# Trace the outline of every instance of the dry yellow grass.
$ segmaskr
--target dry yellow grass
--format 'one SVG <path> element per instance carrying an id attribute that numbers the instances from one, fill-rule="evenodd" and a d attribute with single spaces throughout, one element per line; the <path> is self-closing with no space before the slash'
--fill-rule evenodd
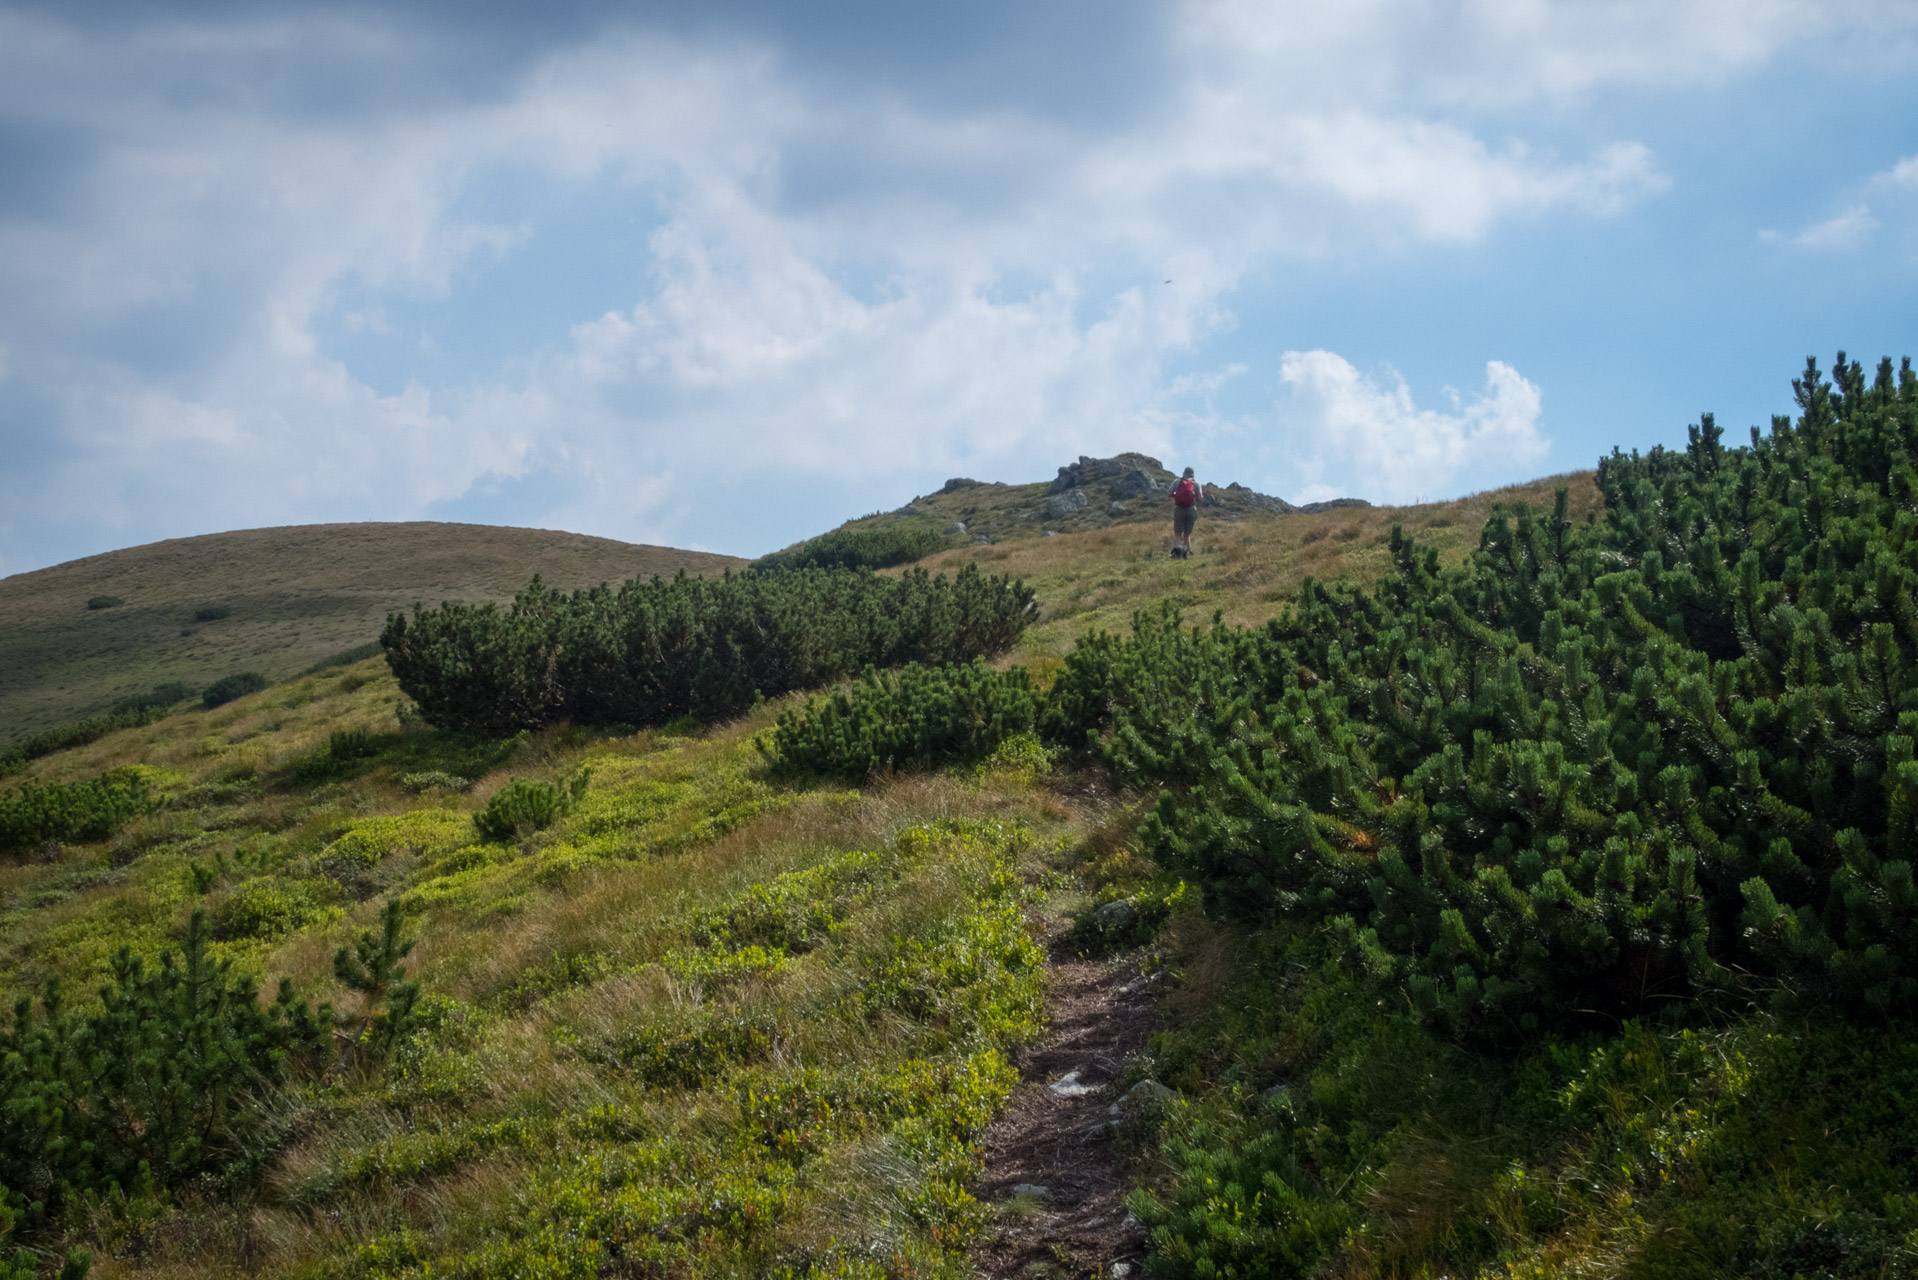
<path id="1" fill-rule="evenodd" d="M 1193 621 L 1207 620 L 1216 609 L 1232 624 L 1257 625 L 1280 613 L 1295 597 L 1304 577 L 1371 583 L 1389 568 L 1388 538 L 1395 523 L 1438 552 L 1446 564 L 1458 563 L 1477 544 L 1481 528 L 1495 506 L 1523 503 L 1550 511 L 1556 488 L 1567 487 L 1571 518 L 1581 521 L 1603 507 L 1592 472 L 1580 472 L 1544 478 L 1447 502 L 1403 507 L 1344 508 L 1316 514 L 1254 515 L 1229 522 L 1200 516 L 1189 561 L 1170 558 L 1170 502 L 1163 522 L 1122 524 L 1100 529 L 952 550 L 920 562 L 930 570 L 950 572 L 975 559 L 984 570 L 1021 577 L 1037 589 L 1041 619 L 1026 633 L 1011 661 L 1043 664 L 1068 652 L 1078 637 L 1093 629 L 1124 630 L 1137 609 L 1170 599 Z"/>

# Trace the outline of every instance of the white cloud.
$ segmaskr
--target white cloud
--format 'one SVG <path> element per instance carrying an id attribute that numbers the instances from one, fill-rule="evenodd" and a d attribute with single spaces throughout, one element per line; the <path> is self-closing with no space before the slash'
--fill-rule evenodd
<path id="1" fill-rule="evenodd" d="M 1349 494 L 1387 503 L 1410 501 L 1454 492 L 1463 483 L 1487 484 L 1523 478 L 1546 453 L 1550 442 L 1538 431 L 1542 400 L 1540 389 L 1502 361 L 1487 362 L 1485 389 L 1469 401 L 1448 390 L 1452 412 L 1417 408 L 1408 385 L 1394 372 L 1388 385 L 1366 376 L 1341 356 L 1327 350 L 1287 351 L 1281 359 L 1281 378 L 1292 394 L 1280 413 L 1300 451 L 1296 463 L 1307 482 L 1303 495 L 1307 500 Z"/>
<path id="2" fill-rule="evenodd" d="M 431 35 L 338 16 L 86 30 L 0 9 L 0 117 L 74 130 L 89 140 L 65 217 L 0 221 L 0 328 L 13 375 L 60 415 L 44 430 L 89 451 L 19 489 L 44 524 L 84 510 L 88 528 L 154 530 L 186 509 L 212 525 L 412 514 L 504 477 L 563 476 L 549 519 L 617 535 L 720 541 L 726 531 L 674 496 L 710 475 L 756 473 L 788 486 L 843 472 L 880 484 L 931 468 L 1018 475 L 1084 450 L 1166 447 L 1208 423 L 1208 375 L 1165 372 L 1230 325 L 1229 298 L 1247 273 L 1290 257 L 1481 242 L 1515 219 L 1618 216 L 1670 185 L 1643 144 L 1608 138 L 1567 157 L 1543 141 L 1495 133 L 1469 114 L 1625 86 L 1725 75 L 1761 61 L 1807 26 L 1811 6 L 1774 0 L 1581 6 L 1514 0 L 1273 6 L 1204 1 L 1183 7 L 1149 114 L 1104 128 L 984 105 L 934 108 L 858 85 L 810 81 L 767 47 L 614 34 L 546 55 L 484 95 L 354 112 L 303 113 L 270 96 L 281 56 L 396 78 L 427 56 Z M 523 335 L 501 363 L 388 394 L 326 348 L 325 326 L 402 340 L 386 301 L 456 296 L 464 281 L 539 241 L 539 218 L 495 212 L 478 195 L 503 172 L 525 187 L 594 187 L 658 211 L 641 260 L 606 265 L 643 284 L 607 313 Z M 1536 387 L 1495 363 L 1484 395 L 1450 415 L 1415 409 L 1404 386 L 1380 389 L 1329 352 L 1288 353 L 1280 373 L 1312 414 L 1327 463 L 1366 461 L 1381 497 L 1443 489 L 1446 477 L 1541 457 Z M 183 356 L 129 356 L 119 335 L 142 322 L 193 335 Z M 1379 451 L 1371 423 L 1424 442 Z"/>
<path id="3" fill-rule="evenodd" d="M 1874 181 L 1897 187 L 1912 188 L 1918 187 L 1918 154 L 1900 160 L 1889 169 L 1875 177 Z"/>
<path id="4" fill-rule="evenodd" d="M 1879 225 L 1868 205 L 1861 203 L 1852 206 L 1831 218 L 1803 229 L 1791 237 L 1791 243 L 1800 247 L 1816 250 L 1840 250 L 1854 248 L 1863 243 Z"/>

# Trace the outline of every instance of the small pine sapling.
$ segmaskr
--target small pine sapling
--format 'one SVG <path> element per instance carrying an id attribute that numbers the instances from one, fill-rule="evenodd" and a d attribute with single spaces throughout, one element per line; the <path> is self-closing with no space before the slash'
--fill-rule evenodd
<path id="1" fill-rule="evenodd" d="M 334 973 L 343 985 L 361 994 L 364 1002 L 357 1020 L 357 1027 L 349 1034 L 342 1033 L 341 1065 L 358 1056 L 381 1061 L 416 1023 L 420 985 L 418 981 L 405 981 L 404 958 L 412 951 L 417 939 L 402 939 L 403 915 L 399 899 L 389 900 L 382 913 L 380 934 L 363 930 L 352 949 L 341 945 L 334 957 Z"/>

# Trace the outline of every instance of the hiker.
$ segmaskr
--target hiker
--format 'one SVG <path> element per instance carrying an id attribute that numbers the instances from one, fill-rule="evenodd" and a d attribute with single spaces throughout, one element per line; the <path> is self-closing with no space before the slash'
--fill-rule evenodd
<path id="1" fill-rule="evenodd" d="M 1178 559 L 1189 559 L 1191 550 L 1190 540 L 1201 498 L 1199 487 L 1195 481 L 1193 467 L 1187 466 L 1182 476 L 1168 491 L 1175 504 L 1173 558 Z"/>

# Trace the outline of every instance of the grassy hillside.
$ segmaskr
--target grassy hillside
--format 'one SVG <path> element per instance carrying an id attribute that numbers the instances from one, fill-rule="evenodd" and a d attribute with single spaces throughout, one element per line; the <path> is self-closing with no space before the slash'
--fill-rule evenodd
<path id="1" fill-rule="evenodd" d="M 1874 608 L 1831 556 L 1785 558 L 1804 613 L 1769 586 L 1738 588 L 1796 626 L 1786 667 L 1761 629 L 1722 688 L 1686 667 L 1678 696 L 1662 693 L 1651 661 L 1617 659 L 1574 700 L 1590 639 L 1542 628 L 1535 647 L 1410 593 L 1467 561 L 1488 590 L 1522 578 L 1522 551 L 1601 518 L 1594 475 L 1582 472 L 1438 505 L 1301 512 L 1207 507 L 1187 562 L 1169 559 L 1166 511 L 1096 512 L 1056 532 L 1025 516 L 1048 486 L 957 486 L 884 521 L 945 521 L 960 507 L 1005 535 L 921 562 L 1020 575 L 1037 590 L 1038 618 L 999 665 L 1024 664 L 1036 697 L 1075 687 L 1074 642 L 1170 601 L 1192 622 L 1261 623 L 1296 606 L 1304 579 L 1390 586 L 1401 613 L 1336 592 L 1311 601 L 1312 626 L 1377 624 L 1380 634 L 1302 659 L 1239 636 L 1160 637 L 1124 697 L 1147 700 L 1102 755 L 1078 756 L 1048 727 L 939 771 L 829 782 L 775 762 L 803 693 L 708 729 L 588 730 L 561 724 L 493 741 L 425 728 L 381 659 L 302 676 L 212 711 L 192 710 L 29 763 L 34 785 L 134 777 L 156 803 L 105 840 L 32 846 L 0 859 L 0 995 L 29 995 L 57 980 L 84 1015 L 123 947 L 150 960 L 179 947 L 201 914 L 217 959 L 377 1024 L 394 1005 L 366 1001 L 334 958 L 396 907 L 422 996 L 390 1052 L 342 1047 L 256 1087 L 236 1150 L 212 1171 L 155 1176 L 11 1227 L 50 1263 L 70 1243 L 95 1250 L 95 1276 L 968 1278 L 993 1254 L 977 1241 L 1018 1237 L 1022 1276 L 1335 1276 L 1877 1277 L 1918 1275 L 1918 1128 L 1903 1103 L 1918 1075 L 1918 1045 L 1906 1016 L 1783 999 L 1795 978 L 1724 966 L 1697 992 L 1655 977 L 1680 962 L 1626 937 L 1639 979 L 1493 1034 L 1414 1004 L 1424 966 L 1451 966 L 1457 1009 L 1511 939 L 1467 932 L 1502 909 L 1568 932 L 1597 917 L 1555 813 L 1624 868 L 1669 858 L 1674 871 L 1613 873 L 1590 891 L 1601 906 L 1641 893 L 1645 930 L 1689 927 L 1702 873 L 1730 879 L 1738 851 L 1703 825 L 1748 802 L 1804 840 L 1824 819 L 1786 803 L 1790 774 L 1695 790 L 1657 752 L 1727 739 L 1683 732 L 1682 714 L 1743 689 L 1740 714 L 1879 715 L 1860 684 L 1843 705 L 1819 690 L 1820 668 L 1858 674 L 1820 608 Z M 1668 486 L 1636 485 L 1619 528 L 1664 542 L 1649 569 L 1591 539 L 1563 568 L 1606 584 L 1561 602 L 1594 637 L 1616 623 L 1633 643 L 1711 621 L 1648 607 L 1651 593 L 1729 581 L 1683 485 L 1709 481 L 1715 453 L 1657 455 Z M 1542 766 L 1493 771 L 1505 739 L 1593 724 L 1590 740 L 1654 714 L 1677 727 L 1632 739 L 1647 801 L 1611 812 L 1541 799 Z M 1414 709 L 1460 717 L 1482 759 L 1449 750 L 1363 778 L 1362 715 L 1405 728 Z M 1918 815 L 1908 732 L 1812 780 L 1881 788 L 1895 812 Z M 1068 1240 L 1063 1233 L 1090 1166 L 1134 1192 L 1135 1234 Z M 1298 907 L 1387 911 L 1420 875 L 1446 932 L 1430 946 Z M 1901 861 L 1867 862 L 1853 833 L 1832 846 L 1877 877 L 1837 906 L 1918 930 Z M 1366 882 L 1348 900 L 1296 892 L 1291 914 L 1234 905 L 1233 883 L 1287 886 L 1311 858 Z M 1118 972 L 1110 991 L 1060 1017 L 1058 973 L 1089 955 Z M 1418 668 L 1365 698 L 1352 671 L 1401 651 L 1407 618 L 1424 628 Z M 1420 862 L 1393 844 L 1446 821 L 1488 845 L 1474 871 L 1428 837 Z M 529 783 L 554 787 L 549 825 L 488 826 Z M 1777 841 L 1760 870 L 1790 888 L 1827 871 Z M 1911 615 L 1907 572 L 1881 533 L 1877 594 Z M 1029 1125 L 1017 1175 L 985 1135 L 1000 1112 Z M 1746 519 L 1765 536 L 1802 536 L 1797 520 L 1746 497 Z M 1098 1018 L 1153 1021 L 1099 1062 Z M 1546 512 L 1563 487 L 1566 523 L 1487 520 L 1518 502 Z M 1393 526 L 1418 539 L 1417 582 L 1393 574 Z M 1283 771 L 1311 767 L 1342 792 L 1283 792 Z M 1736 917 L 1712 934 L 1723 957 L 1743 955 Z M 1070 1096 L 1077 1128 L 1031 1126 Z M 1787 697 L 1769 698 L 1763 661 L 1792 673 Z M 1226 705 L 1269 677 L 1280 700 Z M 1439 633 L 1476 647 L 1459 658 L 1429 649 Z M 1826 926 L 1810 907 L 1789 920 L 1805 938 Z M 1473 833 L 1479 807 L 1516 815 Z M 1862 488 L 1831 509 L 1877 510 Z M 1558 956 L 1556 934 L 1520 959 Z"/>
<path id="2" fill-rule="evenodd" d="M 255 670 L 274 680 L 297 673 L 325 657 L 375 639 L 388 612 L 425 601 L 506 599 L 536 572 L 557 586 L 588 586 L 638 575 L 717 572 L 737 560 L 725 556 L 638 545 L 555 531 L 430 522 L 290 526 L 176 539 L 108 553 L 0 579 L 0 744 L 17 735 L 100 712 L 117 699 L 177 680 L 195 690 L 233 671 Z M 89 600 L 121 600 L 109 608 L 88 608 Z"/>

